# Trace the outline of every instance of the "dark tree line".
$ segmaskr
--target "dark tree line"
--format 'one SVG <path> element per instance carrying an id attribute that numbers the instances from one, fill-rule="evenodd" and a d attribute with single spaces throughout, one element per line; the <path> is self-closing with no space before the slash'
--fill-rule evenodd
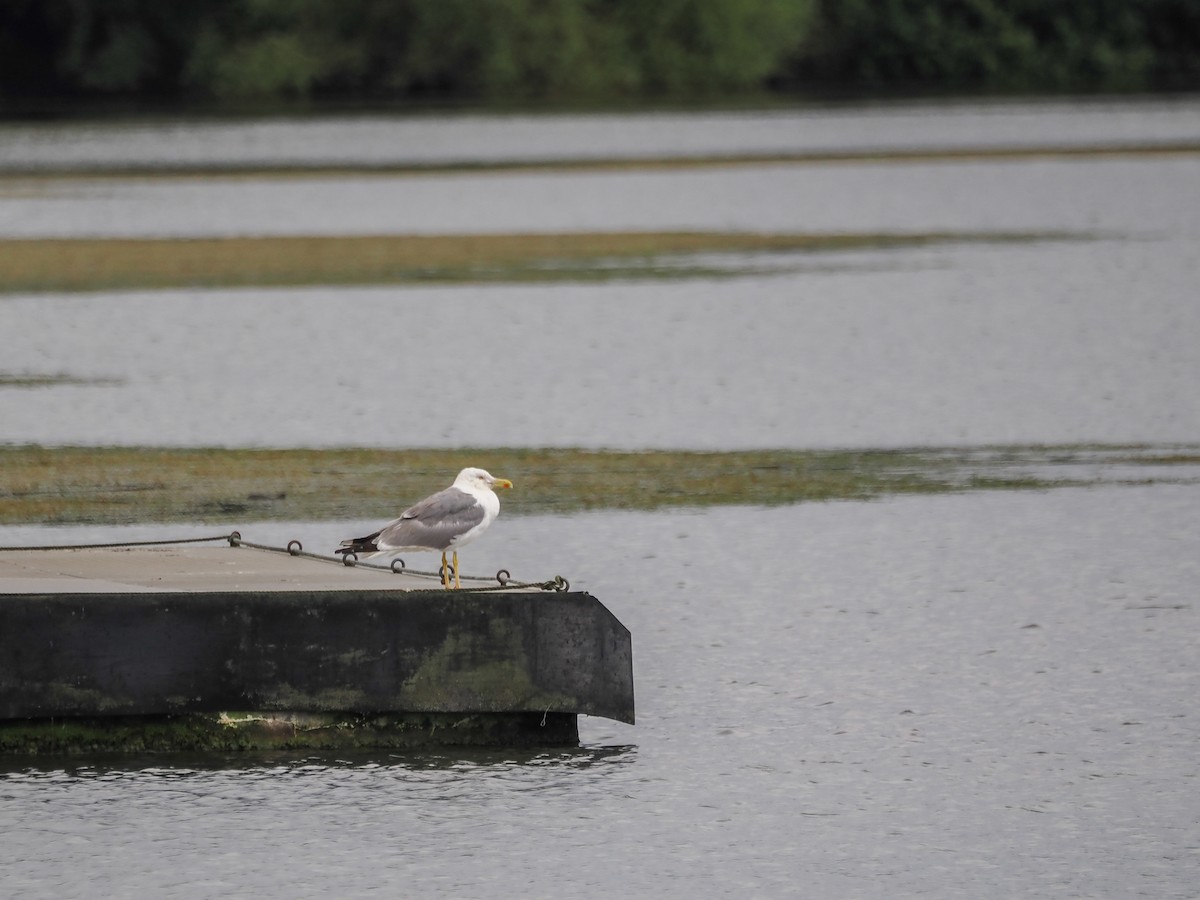
<path id="1" fill-rule="evenodd" d="M 1200 87 L 1200 0 L 0 0 L 0 100 L 115 98 L 154 101 L 309 98 L 595 101 L 665 97 L 685 99 L 753 92 L 923 90 L 947 92 L 1194 89 Z"/>
<path id="2" fill-rule="evenodd" d="M 823 0 L 802 56 L 794 59 L 794 74 L 817 81 L 852 85 L 869 91 L 897 84 L 948 90 L 1035 91 L 1083 91 L 1174 90 L 1200 87 L 1200 0 L 892 0 Z"/>

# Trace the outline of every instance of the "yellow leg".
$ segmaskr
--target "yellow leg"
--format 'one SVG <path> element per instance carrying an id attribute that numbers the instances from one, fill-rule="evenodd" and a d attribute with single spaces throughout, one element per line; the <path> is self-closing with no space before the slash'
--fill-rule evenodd
<path id="1" fill-rule="evenodd" d="M 441 572 L 443 585 L 444 589 L 450 589 L 449 576 L 449 571 L 447 559 L 445 552 L 442 552 L 441 558 L 442 564 L 442 570 Z"/>
<path id="2" fill-rule="evenodd" d="M 461 583 L 459 577 L 459 566 L 457 554 L 457 551 L 453 551 L 453 561 L 455 580 L 455 589 L 461 589 Z"/>

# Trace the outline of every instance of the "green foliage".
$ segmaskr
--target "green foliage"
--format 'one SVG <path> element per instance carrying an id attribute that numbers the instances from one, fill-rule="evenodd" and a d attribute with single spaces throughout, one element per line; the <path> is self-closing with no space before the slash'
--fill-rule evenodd
<path id="1" fill-rule="evenodd" d="M 785 0 L 769 0 L 757 3 L 708 3 L 691 0 L 661 0 L 657 2 L 612 4 L 613 19 L 626 41 L 643 92 L 671 94 L 753 90 L 760 87 L 802 37 L 808 24 L 810 3 Z"/>
<path id="2" fill-rule="evenodd" d="M 574 0 L 494 0 L 485 4 L 469 0 L 410 3 L 409 29 L 400 37 L 399 51 L 388 68 L 387 86 L 411 94 L 439 94 L 489 98 L 577 96 L 612 92 L 619 80 L 610 74 L 603 58 L 620 53 L 620 42 L 612 30 L 590 20 L 585 5 Z"/>
<path id="3" fill-rule="evenodd" d="M 313 96 L 417 97 L 424 96 L 483 99 L 570 99 L 755 90 L 801 40 L 811 0 L 462 0 L 174 0 L 9 0 L 0 13 L 0 94 L 169 94 L 215 98 Z"/>
<path id="4" fill-rule="evenodd" d="M 185 72 L 187 82 L 199 90 L 221 97 L 250 97 L 303 96 L 309 93 L 322 75 L 323 66 L 310 23 L 312 10 L 318 5 L 310 0 L 244 0 L 230 10 L 224 22 L 207 23 L 198 37 Z"/>
<path id="5" fill-rule="evenodd" d="M 1200 71 L 1200 4 L 1192 0 L 819 0 L 817 16 L 791 71 L 793 81 L 852 85 L 868 89 L 904 87 L 1017 91 L 1076 90 L 1135 90 L 1196 85 Z"/>
<path id="6" fill-rule="evenodd" d="M 170 4 L 144 0 L 6 0 L 0 7 L 0 97 L 11 95 L 105 94 L 116 93 L 166 94 L 174 92 L 197 25 L 218 3 L 209 4 L 202 0 L 175 0 Z"/>
<path id="7" fill-rule="evenodd" d="M 1045 90 L 1137 90 L 1200 87 L 1200 0 L 170 0 L 4 0 L 0 5 L 0 97 L 107 97 L 194 99 L 345 97 L 403 99 L 426 97 L 477 100 L 574 100 L 697 96 L 804 88 L 1040 91 Z"/>

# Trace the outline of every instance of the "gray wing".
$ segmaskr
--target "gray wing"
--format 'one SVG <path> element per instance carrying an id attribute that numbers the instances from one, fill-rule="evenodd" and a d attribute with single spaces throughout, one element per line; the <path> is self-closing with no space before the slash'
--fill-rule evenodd
<path id="1" fill-rule="evenodd" d="M 378 547 L 387 550 L 414 549 L 444 550 L 449 546 L 452 539 L 478 525 L 484 518 L 484 509 L 472 495 L 451 487 L 429 497 L 406 510 L 398 519 L 381 529 L 377 538 Z"/>

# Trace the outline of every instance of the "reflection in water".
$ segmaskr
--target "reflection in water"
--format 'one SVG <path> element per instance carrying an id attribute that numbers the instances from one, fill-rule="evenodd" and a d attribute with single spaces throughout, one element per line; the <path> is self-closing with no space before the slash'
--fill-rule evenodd
<path id="1" fill-rule="evenodd" d="M 405 753 L 390 751 L 321 752 L 307 751 L 251 751 L 223 754 L 102 754 L 65 759 L 50 757 L 0 757 L 0 776 L 14 781 L 49 782 L 130 779 L 175 779 L 202 778 L 218 773 L 259 777 L 321 777 L 338 770 L 409 772 L 486 773 L 507 769 L 519 769 L 579 771 L 612 763 L 632 763 L 637 753 L 634 745 L 599 746 L 583 745 L 546 751 L 479 748 L 463 748 Z"/>

